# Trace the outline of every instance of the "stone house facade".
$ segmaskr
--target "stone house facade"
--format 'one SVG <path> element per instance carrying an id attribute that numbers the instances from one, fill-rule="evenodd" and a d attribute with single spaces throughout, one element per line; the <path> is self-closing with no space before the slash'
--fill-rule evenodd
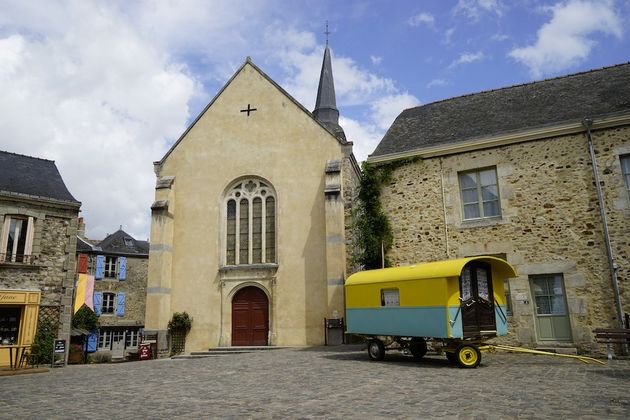
<path id="1" fill-rule="evenodd" d="M 376 165 L 394 165 L 391 182 L 383 186 L 381 199 L 394 231 L 394 242 L 388 256 L 394 265 L 478 255 L 491 255 L 503 257 L 517 269 L 518 277 L 509 280 L 506 291 L 510 308 L 510 342 L 537 347 L 566 347 L 588 350 L 596 349 L 592 329 L 598 327 L 620 327 L 622 314 L 630 309 L 630 104 L 630 63 L 592 71 L 453 98 L 406 110 L 400 114 L 367 162 Z M 595 172 L 598 176 L 607 230 L 602 222 Z M 590 138 L 594 154 L 589 153 Z"/>
<path id="2" fill-rule="evenodd" d="M 77 277 L 84 276 L 93 286 L 93 295 L 85 297 L 92 300 L 92 308 L 99 317 L 100 330 L 88 337 L 88 351 L 111 354 L 112 358 L 122 358 L 130 352 L 137 352 L 140 336 L 144 327 L 149 248 L 148 242 L 137 240 L 120 228 L 119 230 L 100 241 L 89 240 L 82 235 L 77 237 L 77 256 L 78 264 Z M 84 232 L 84 225 L 80 224 L 80 233 Z"/>
<path id="3" fill-rule="evenodd" d="M 54 161 L 0 151 L 0 219 L 2 223 L 0 237 L 0 343 L 24 345 L 30 345 L 33 341 L 38 323 L 48 321 L 58 337 L 69 343 L 71 326 L 72 302 L 74 286 L 75 255 L 77 219 L 81 203 L 70 194 L 63 181 Z M 8 364 L 7 352 L 0 352 L 0 365 Z"/>
<path id="4" fill-rule="evenodd" d="M 342 318 L 344 311 L 343 287 L 347 268 L 346 249 L 350 238 L 345 229 L 360 172 L 351 147 L 338 123 L 339 113 L 336 107 L 330 53 L 326 47 L 315 109 L 308 111 L 262 71 L 248 58 L 164 157 L 154 164 L 157 179 L 155 201 L 152 207 L 151 241 L 147 295 L 146 330 L 159 333 L 158 343 L 166 344 L 167 325 L 174 312 L 187 312 L 193 319 L 192 328 L 186 339 L 186 352 L 206 349 L 217 346 L 246 345 L 312 345 L 325 343 L 324 318 Z"/>

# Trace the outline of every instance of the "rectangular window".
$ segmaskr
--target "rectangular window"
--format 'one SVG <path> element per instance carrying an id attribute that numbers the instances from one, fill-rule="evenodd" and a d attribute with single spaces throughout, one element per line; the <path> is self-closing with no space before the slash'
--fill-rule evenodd
<path id="1" fill-rule="evenodd" d="M 459 178 L 460 189 L 463 208 L 463 220 L 484 218 L 500 216 L 500 206 L 496 168 L 489 168 L 460 173 Z"/>
<path id="2" fill-rule="evenodd" d="M 627 192 L 628 192 L 628 197 L 630 200 L 630 155 L 626 155 L 620 157 L 622 172 L 623 175 L 625 180 Z"/>
<path id="3" fill-rule="evenodd" d="M 18 344 L 19 331 L 20 321 L 22 310 L 21 308 L 11 307 L 0 307 L 0 345 L 9 345 Z"/>
<path id="4" fill-rule="evenodd" d="M 110 350 L 111 348 L 111 333 L 113 332 L 106 330 L 100 330 L 99 334 L 98 343 L 98 349 L 101 350 Z"/>
<path id="5" fill-rule="evenodd" d="M 113 314 L 115 310 L 115 296 L 117 296 L 113 293 L 103 293 L 103 297 L 102 306 L 101 312 L 104 314 Z"/>
<path id="6" fill-rule="evenodd" d="M 240 215 L 239 222 L 239 264 L 249 264 L 249 202 L 247 199 L 243 199 L 240 201 L 239 208 Z"/>
<path id="7" fill-rule="evenodd" d="M 252 235 L 252 263 L 256 264 L 262 262 L 262 202 L 261 198 L 257 197 L 253 199 L 253 212 Z"/>
<path id="8" fill-rule="evenodd" d="M 107 278 L 116 278 L 117 276 L 117 267 L 118 257 L 106 256 L 105 258 L 104 277 Z"/>
<path id="9" fill-rule="evenodd" d="M 0 260 L 9 262 L 30 263 L 34 225 L 34 217 L 10 216 L 5 216 L 2 232 L 0 254 Z"/>
<path id="10" fill-rule="evenodd" d="M 138 344 L 139 331 L 137 330 L 126 330 L 125 337 L 125 348 L 137 348 Z"/>
<path id="11" fill-rule="evenodd" d="M 236 201 L 230 199 L 227 204 L 227 231 L 226 262 L 227 265 L 232 265 L 236 264 Z"/>
<path id="12" fill-rule="evenodd" d="M 566 308 L 564 294 L 562 277 L 558 275 L 532 276 L 532 283 L 534 291 L 534 295 L 536 306 L 536 311 L 537 315 L 566 315 Z"/>
<path id="13" fill-rule="evenodd" d="M 399 297 L 399 289 L 381 289 L 381 305 L 387 307 L 400 306 Z"/>

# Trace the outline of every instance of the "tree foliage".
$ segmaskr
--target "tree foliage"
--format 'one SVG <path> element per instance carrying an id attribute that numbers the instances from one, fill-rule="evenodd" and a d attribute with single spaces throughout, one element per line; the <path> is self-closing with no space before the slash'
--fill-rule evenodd
<path id="1" fill-rule="evenodd" d="M 83 305 L 75 314 L 73 317 L 72 324 L 74 328 L 84 329 L 85 330 L 92 331 L 99 328 L 99 318 L 87 305 Z"/>
<path id="2" fill-rule="evenodd" d="M 391 224 L 383 209 L 380 198 L 382 189 L 385 184 L 391 181 L 393 171 L 399 167 L 419 160 L 415 158 L 391 162 L 386 164 L 376 165 L 365 162 L 362 165 L 362 170 L 357 208 L 354 214 L 354 227 L 357 250 L 356 262 L 366 269 L 372 269 L 381 268 L 383 264 L 383 252 L 384 254 L 384 266 L 389 267 L 390 263 L 387 257 L 387 251 L 391 248 L 393 241 L 393 234 Z"/>

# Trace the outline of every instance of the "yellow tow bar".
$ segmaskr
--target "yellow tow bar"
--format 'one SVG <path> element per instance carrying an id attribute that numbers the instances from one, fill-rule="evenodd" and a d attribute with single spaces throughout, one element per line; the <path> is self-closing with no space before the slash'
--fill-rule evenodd
<path id="1" fill-rule="evenodd" d="M 517 352 L 543 355 L 576 359 L 580 360 L 582 362 L 587 364 L 592 363 L 597 363 L 605 366 L 605 363 L 599 360 L 589 357 L 577 355 L 561 354 L 544 351 L 525 348 L 511 346 L 505 345 L 485 345 L 479 346 L 479 350 L 484 351 L 489 351 L 502 350 L 510 352 Z"/>

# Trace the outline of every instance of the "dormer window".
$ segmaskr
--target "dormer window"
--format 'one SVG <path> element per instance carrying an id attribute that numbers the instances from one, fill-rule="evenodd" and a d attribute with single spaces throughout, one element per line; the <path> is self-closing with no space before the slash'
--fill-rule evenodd
<path id="1" fill-rule="evenodd" d="M 133 241 L 132 239 L 128 237 L 125 237 L 123 238 L 125 246 L 130 247 L 134 246 L 133 245 Z"/>

